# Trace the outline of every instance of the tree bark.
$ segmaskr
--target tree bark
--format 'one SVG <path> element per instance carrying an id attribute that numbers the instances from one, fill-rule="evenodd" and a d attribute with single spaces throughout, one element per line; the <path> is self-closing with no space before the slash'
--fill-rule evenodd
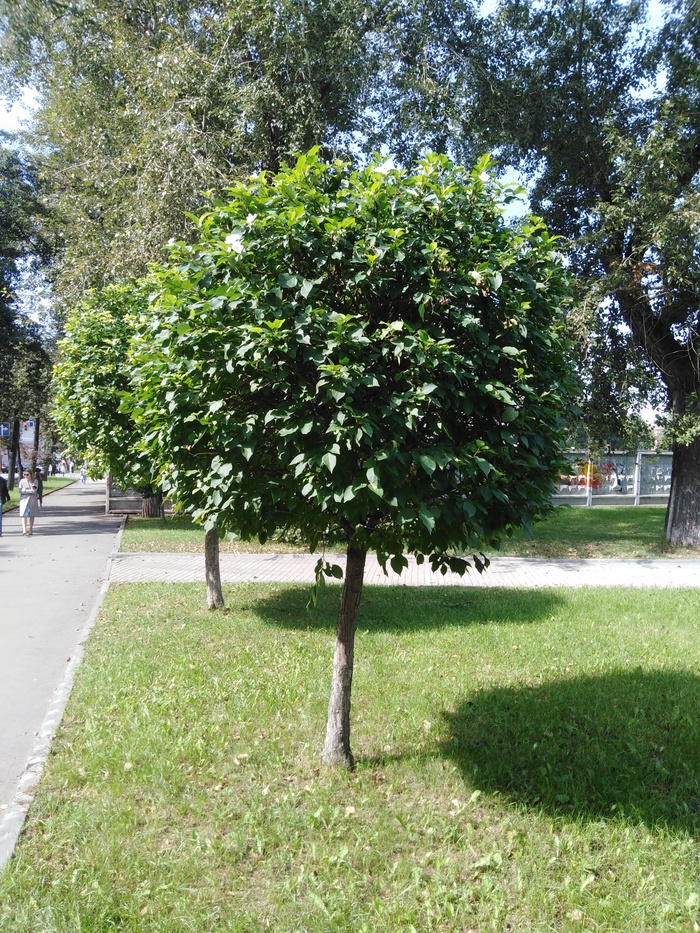
<path id="1" fill-rule="evenodd" d="M 650 300 L 638 283 L 615 293 L 625 320 L 630 327 L 636 340 L 656 367 L 668 391 L 671 413 L 681 416 L 686 414 L 689 399 L 695 398 L 695 414 L 700 416 L 700 363 L 697 346 L 694 342 L 680 343 L 667 320 L 655 312 Z M 700 547 L 700 438 L 696 438 L 690 445 L 673 444 L 671 487 L 665 522 L 665 538 L 668 543 L 686 546 Z"/>
<path id="2" fill-rule="evenodd" d="M 345 578 L 336 630 L 336 640 L 326 736 L 322 757 L 323 762 L 328 765 L 340 766 L 351 769 L 355 766 L 350 745 L 350 715 L 356 621 L 363 584 L 366 551 L 349 546 L 347 556 Z"/>
<path id="3" fill-rule="evenodd" d="M 700 501 L 700 438 L 696 438 L 690 445 L 684 446 L 675 443 L 673 450 L 673 459 L 671 489 L 666 515 L 665 530 L 666 541 L 672 544 L 696 547 L 700 547 L 700 522 L 698 518 L 698 508 Z"/>
<path id="4" fill-rule="evenodd" d="M 39 449 L 40 437 L 40 419 L 38 415 L 35 420 L 33 444 L 31 462 L 31 467 L 33 472 L 36 472 Z"/>
<path id="5" fill-rule="evenodd" d="M 22 469 L 20 447 L 20 421 L 17 417 L 13 422 L 9 461 L 8 484 L 10 490 L 14 489 L 15 483 L 15 472 L 18 466 L 21 475 Z"/>
<path id="6" fill-rule="evenodd" d="M 161 518 L 163 509 L 163 497 L 160 491 L 149 490 L 143 493 L 142 498 L 142 508 L 141 517 L 146 518 Z"/>
<path id="7" fill-rule="evenodd" d="M 211 610 L 223 608 L 225 604 L 222 589 L 220 569 L 218 528 L 214 527 L 206 532 L 205 539 L 205 574 L 207 593 L 207 608 Z"/>

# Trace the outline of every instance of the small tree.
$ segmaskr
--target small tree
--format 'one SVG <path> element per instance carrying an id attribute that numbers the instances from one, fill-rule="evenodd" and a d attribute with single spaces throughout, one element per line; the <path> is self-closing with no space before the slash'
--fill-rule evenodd
<path id="1" fill-rule="evenodd" d="M 567 370 L 557 311 L 567 293 L 565 279 L 546 229 L 532 218 L 515 231 L 503 223 L 501 199 L 509 194 L 486 175 L 486 158 L 471 173 L 438 156 L 429 156 L 412 175 L 374 163 L 359 172 L 342 163 L 321 164 L 314 151 L 270 179 L 265 174 L 231 189 L 229 202 L 218 202 L 199 222 L 197 243 L 175 245 L 170 266 L 162 270 L 153 320 L 141 335 L 136 391 L 156 462 L 170 465 L 162 478 L 174 496 L 188 500 L 198 518 L 247 538 L 295 529 L 315 549 L 327 534 L 347 541 L 347 563 L 340 608 L 324 761 L 351 766 L 350 706 L 355 626 L 368 548 L 398 572 L 407 565 L 406 552 L 429 559 L 434 569 L 465 571 L 469 562 L 456 554 L 474 554 L 476 568 L 484 566 L 477 552 L 547 511 L 560 463 L 560 426 L 567 403 Z M 324 573 L 336 576 L 341 572 L 319 562 Z"/>
<path id="2" fill-rule="evenodd" d="M 54 413 L 56 424 L 64 443 L 74 456 L 87 460 L 92 475 L 102 476 L 110 472 L 121 485 L 137 487 L 144 497 L 144 515 L 150 514 L 152 494 L 150 468 L 140 460 L 136 446 L 138 432 L 130 416 L 120 410 L 124 394 L 130 390 L 131 382 L 126 361 L 138 314 L 144 314 L 147 304 L 147 291 L 143 286 L 119 285 L 88 293 L 67 317 L 64 337 L 59 344 L 59 354 L 54 370 Z M 160 513 L 160 500 L 156 498 L 156 507 Z"/>
<path id="3" fill-rule="evenodd" d="M 64 337 L 59 346 L 59 357 L 54 370 L 54 418 L 62 439 L 75 454 L 86 459 L 93 474 L 110 473 L 122 486 L 134 486 L 143 496 L 142 517 L 159 517 L 162 513 L 163 492 L 153 481 L 157 471 L 143 452 L 141 441 L 142 425 L 137 425 L 130 410 L 129 398 L 133 387 L 133 373 L 129 360 L 129 352 L 139 317 L 144 315 L 148 301 L 148 283 L 139 282 L 129 285 L 110 286 L 87 295 L 68 317 Z M 218 534 L 214 528 L 205 541 L 205 555 L 208 607 L 214 609 L 224 605 L 220 576 Z"/>

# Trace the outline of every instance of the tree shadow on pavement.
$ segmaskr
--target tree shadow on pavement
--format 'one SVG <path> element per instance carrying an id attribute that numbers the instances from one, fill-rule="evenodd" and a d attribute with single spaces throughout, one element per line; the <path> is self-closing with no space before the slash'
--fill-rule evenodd
<path id="1" fill-rule="evenodd" d="M 549 619 L 563 602 L 555 590 L 509 590 L 445 587 L 369 586 L 364 588 L 358 618 L 358 629 L 364 632 L 406 632 L 487 624 L 535 623 Z M 334 631 L 340 604 L 340 587 L 336 585 L 327 587 L 322 591 L 316 609 L 306 610 L 311 587 L 286 585 L 254 601 L 251 607 L 265 622 L 281 628 L 306 631 L 319 630 Z"/>
<path id="2" fill-rule="evenodd" d="M 498 794 L 518 804 L 573 819 L 620 819 L 653 827 L 666 827 L 698 835 L 700 824 L 700 678 L 684 672 L 650 672 L 640 670 L 550 683 L 537 687 L 494 688 L 476 693 L 445 717 L 449 735 L 440 751 L 458 764 L 469 786 Z"/>

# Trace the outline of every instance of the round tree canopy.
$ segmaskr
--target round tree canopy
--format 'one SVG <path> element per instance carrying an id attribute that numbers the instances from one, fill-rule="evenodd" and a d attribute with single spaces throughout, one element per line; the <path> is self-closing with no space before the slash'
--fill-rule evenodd
<path id="1" fill-rule="evenodd" d="M 430 557 L 434 566 L 465 568 L 455 554 L 477 552 L 547 510 L 560 465 L 560 429 L 568 398 L 568 372 L 559 311 L 568 294 L 565 275 L 547 229 L 532 217 L 514 229 L 503 220 L 503 203 L 511 193 L 488 176 L 486 157 L 472 172 L 432 154 L 411 174 L 376 161 L 359 171 L 343 163 L 323 164 L 314 150 L 272 178 L 264 174 L 235 186 L 198 221 L 196 243 L 173 245 L 171 263 L 158 272 L 159 287 L 149 324 L 142 329 L 136 355 L 140 414 L 170 492 L 204 522 L 245 537 L 295 529 L 314 547 L 326 536 L 342 536 L 355 547 L 374 549 L 397 570 L 405 565 L 405 552 Z"/>

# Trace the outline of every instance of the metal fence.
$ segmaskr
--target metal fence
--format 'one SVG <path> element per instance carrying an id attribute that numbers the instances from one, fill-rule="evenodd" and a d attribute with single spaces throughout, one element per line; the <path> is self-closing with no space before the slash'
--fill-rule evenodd
<path id="1" fill-rule="evenodd" d="M 618 504 L 624 505 L 666 504 L 670 493 L 672 460 L 672 452 L 664 451 L 641 450 L 634 454 L 615 452 L 593 460 L 585 451 L 574 451 L 567 454 L 571 467 L 571 473 L 562 477 L 553 499 L 556 505 L 565 503 L 585 506 Z"/>

